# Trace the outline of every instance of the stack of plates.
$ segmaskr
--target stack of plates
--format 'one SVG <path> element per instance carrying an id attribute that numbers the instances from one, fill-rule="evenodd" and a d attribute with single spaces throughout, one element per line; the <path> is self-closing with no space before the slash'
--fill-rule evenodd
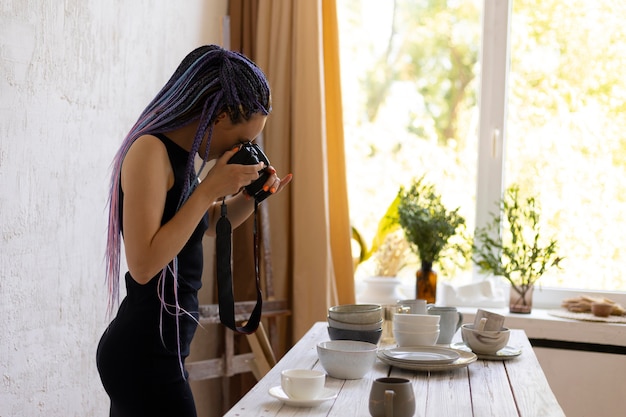
<path id="1" fill-rule="evenodd" d="M 423 347 L 400 347 L 389 349 L 379 350 L 378 357 L 381 361 L 389 365 L 403 369 L 421 371 L 441 371 L 465 367 L 478 359 L 474 353 L 441 347 L 431 346 L 425 346 Z"/>

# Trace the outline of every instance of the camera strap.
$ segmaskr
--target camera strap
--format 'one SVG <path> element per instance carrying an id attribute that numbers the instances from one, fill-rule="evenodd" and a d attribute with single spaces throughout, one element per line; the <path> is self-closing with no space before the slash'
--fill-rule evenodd
<path id="1" fill-rule="evenodd" d="M 256 331 L 261 319 L 262 307 L 262 295 L 260 287 L 259 254 L 259 238 L 257 230 L 257 214 L 258 202 L 254 200 L 254 230 L 253 234 L 254 246 L 254 261 L 257 297 L 256 304 L 245 326 L 236 326 L 231 264 L 232 252 L 232 231 L 231 224 L 227 216 L 227 207 L 224 200 L 222 200 L 221 211 L 221 216 L 216 225 L 217 282 L 218 294 L 219 314 L 220 320 L 225 326 L 238 333 L 245 334 L 250 334 Z"/>

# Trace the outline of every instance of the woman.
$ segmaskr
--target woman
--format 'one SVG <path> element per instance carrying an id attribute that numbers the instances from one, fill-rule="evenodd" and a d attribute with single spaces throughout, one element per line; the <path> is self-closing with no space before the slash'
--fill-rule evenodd
<path id="1" fill-rule="evenodd" d="M 274 168 L 257 165 L 226 164 L 242 143 L 253 141 L 261 132 L 271 108 L 269 87 L 265 76 L 257 66 L 243 55 L 211 45 L 195 49 L 184 59 L 168 82 L 144 111 L 124 141 L 114 160 L 110 196 L 109 229 L 107 247 L 107 279 L 110 294 L 109 312 L 117 302 L 119 279 L 121 235 L 123 239 L 128 270 L 125 276 L 126 294 L 114 318 L 100 340 L 97 353 L 97 365 L 105 389 L 111 400 L 110 417 L 168 416 L 177 417 L 197 416 L 184 365 L 197 324 L 198 312 L 197 293 L 201 286 L 203 233 L 214 235 L 222 199 L 226 196 L 229 220 L 234 228 L 253 213 L 254 200 L 240 190 L 259 177 L 259 171 L 266 168 L 269 175 L 263 189 L 275 194 L 291 181 L 291 174 L 279 179 Z M 217 160 L 201 183 L 194 167 L 196 153 L 205 161 Z"/>

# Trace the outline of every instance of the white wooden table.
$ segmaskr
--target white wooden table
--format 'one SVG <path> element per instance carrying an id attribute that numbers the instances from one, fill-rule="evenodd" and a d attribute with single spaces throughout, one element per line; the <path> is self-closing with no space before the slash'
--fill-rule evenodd
<path id="1" fill-rule="evenodd" d="M 523 330 L 512 330 L 508 345 L 522 349 L 522 355 L 506 361 L 477 361 L 464 368 L 441 372 L 420 372 L 404 370 L 389 366 L 377 359 L 373 368 L 364 378 L 357 380 L 343 380 L 327 377 L 325 387 L 338 391 L 338 397 L 311 408 L 299 408 L 286 405 L 269 395 L 269 389 L 280 384 L 280 374 L 282 370 L 293 368 L 323 369 L 319 363 L 316 348 L 317 342 L 329 340 L 326 322 L 317 322 L 302 338 L 225 416 L 229 417 L 256 416 L 330 416 L 343 417 L 370 416 L 368 408 L 369 394 L 373 380 L 380 377 L 392 376 L 408 378 L 413 383 L 416 400 L 416 417 L 515 417 L 564 417 L 565 415 L 551 390 L 529 342 Z M 456 333 L 455 341 L 460 340 L 460 334 Z"/>

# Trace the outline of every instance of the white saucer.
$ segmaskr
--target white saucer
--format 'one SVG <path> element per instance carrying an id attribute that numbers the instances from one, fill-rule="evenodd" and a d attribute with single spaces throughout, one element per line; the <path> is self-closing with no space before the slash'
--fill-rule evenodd
<path id="1" fill-rule="evenodd" d="M 514 358 L 518 356 L 522 353 L 521 349 L 516 348 L 511 346 L 505 346 L 505 347 L 493 354 L 486 354 L 476 353 L 477 357 L 482 360 L 506 360 Z M 455 343 L 450 346 L 451 348 L 461 350 L 461 351 L 472 352 L 470 348 L 463 342 Z"/>
<path id="2" fill-rule="evenodd" d="M 318 405 L 326 401 L 333 399 L 337 397 L 337 393 L 329 388 L 325 388 L 321 396 L 317 398 L 309 400 L 299 400 L 290 398 L 286 395 L 281 386 L 275 386 L 270 389 L 269 392 L 270 395 L 288 405 L 298 407 L 313 407 Z"/>

